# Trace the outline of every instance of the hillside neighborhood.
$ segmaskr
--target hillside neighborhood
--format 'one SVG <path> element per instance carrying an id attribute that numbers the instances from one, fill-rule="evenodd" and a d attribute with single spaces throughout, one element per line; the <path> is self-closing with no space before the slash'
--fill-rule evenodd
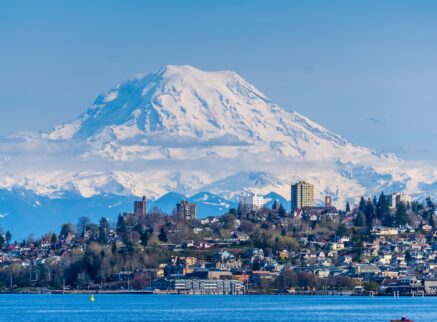
<path id="1" fill-rule="evenodd" d="M 357 200 L 356 205 L 333 206 L 331 196 L 326 196 L 324 206 L 314 206 L 314 187 L 311 183 L 300 181 L 291 186 L 291 212 L 287 212 L 282 204 L 276 199 L 268 209 L 263 196 L 251 193 L 242 195 L 237 209 L 232 208 L 222 215 L 199 219 L 196 204 L 181 199 L 171 214 L 166 214 L 156 208 L 148 209 L 146 197 L 133 202 L 133 211 L 119 214 L 117 222 L 111 223 L 104 217 L 96 224 L 83 215 L 76 224 L 66 222 L 58 232 L 50 232 L 37 239 L 31 237 L 17 242 L 9 232 L 0 234 L 0 289 L 5 292 L 132 292 L 206 294 L 330 294 L 412 296 L 437 295 L 437 244 L 436 209 L 432 200 L 416 201 L 406 194 L 396 193 Z"/>

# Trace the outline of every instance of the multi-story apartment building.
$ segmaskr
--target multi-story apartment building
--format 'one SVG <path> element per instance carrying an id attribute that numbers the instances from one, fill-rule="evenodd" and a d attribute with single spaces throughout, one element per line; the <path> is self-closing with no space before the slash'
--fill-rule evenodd
<path id="1" fill-rule="evenodd" d="M 197 215 L 197 208 L 196 204 L 192 203 L 188 203 L 190 202 L 184 200 L 180 203 L 176 205 L 178 216 L 186 221 L 191 221 L 196 219 Z"/>
<path id="2" fill-rule="evenodd" d="M 388 196 L 387 198 L 390 206 L 392 208 L 396 208 L 397 205 L 402 202 L 403 203 L 406 205 L 409 204 L 411 204 L 412 200 L 412 198 L 410 195 L 403 193 L 393 193 L 393 194 Z"/>
<path id="3" fill-rule="evenodd" d="M 263 196 L 250 193 L 252 194 L 245 195 L 241 197 L 239 205 L 239 213 L 243 215 L 248 214 L 254 211 L 257 211 L 262 209 L 264 205 L 264 200 Z"/>
<path id="4" fill-rule="evenodd" d="M 298 183 L 291 185 L 291 210 L 293 211 L 297 209 L 300 209 L 304 207 L 314 207 L 314 186 L 311 184 L 304 181 L 299 181 Z"/>

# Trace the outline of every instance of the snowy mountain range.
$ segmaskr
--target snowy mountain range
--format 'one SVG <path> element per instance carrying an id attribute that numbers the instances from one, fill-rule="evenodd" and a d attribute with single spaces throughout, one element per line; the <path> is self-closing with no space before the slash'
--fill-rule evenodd
<path id="1" fill-rule="evenodd" d="M 116 216 L 114 204 L 127 206 L 134 196 L 146 195 L 156 204 L 167 211 L 181 195 L 189 196 L 202 206 L 201 216 L 217 214 L 234 205 L 240 194 L 249 191 L 266 195 L 273 191 L 289 200 L 290 184 L 298 180 L 305 180 L 315 184 L 317 201 L 321 201 L 325 195 L 331 195 L 336 205 L 342 207 L 347 200 L 354 201 L 360 196 L 384 192 L 404 191 L 420 197 L 435 193 L 437 189 L 437 171 L 426 163 L 400 160 L 393 155 L 379 154 L 369 149 L 355 145 L 296 112 L 287 110 L 275 104 L 256 88 L 234 72 L 224 71 L 205 72 L 190 66 L 169 65 L 155 73 L 135 76 L 101 94 L 89 108 L 73 122 L 62 124 L 49 131 L 38 133 L 21 133 L 0 141 L 0 225 L 21 232 L 16 220 L 24 223 L 41 222 L 42 200 L 49 204 L 60 203 L 55 213 L 44 208 L 44 221 L 50 222 L 50 229 L 56 229 L 66 218 L 70 220 L 98 208 L 96 215 Z M 11 206 L 14 199 L 17 204 L 25 205 L 19 197 L 33 199 L 27 207 Z M 170 192 L 176 193 L 166 203 L 158 198 Z M 39 228 L 32 232 L 41 233 Z"/>

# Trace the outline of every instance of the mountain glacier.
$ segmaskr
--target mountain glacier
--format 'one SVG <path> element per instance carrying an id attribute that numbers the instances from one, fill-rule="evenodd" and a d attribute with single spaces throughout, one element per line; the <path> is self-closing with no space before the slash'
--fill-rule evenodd
<path id="1" fill-rule="evenodd" d="M 389 193 L 402 190 L 420 197 L 436 192 L 437 174 L 433 167 L 422 162 L 403 161 L 390 154 L 379 154 L 369 149 L 355 145 L 296 112 L 287 110 L 275 104 L 256 88 L 234 72 L 224 71 L 205 72 L 190 66 L 169 65 L 152 74 L 134 76 L 100 95 L 88 109 L 74 121 L 57 126 L 52 130 L 40 133 L 21 133 L 0 142 L 0 190 L 21 189 L 49 199 L 61 199 L 72 193 L 90 200 L 106 195 L 125 197 L 146 195 L 154 200 L 170 191 L 189 196 L 209 192 L 228 206 L 233 205 L 241 193 L 250 191 L 266 195 L 273 191 L 285 197 L 289 196 L 290 184 L 298 180 L 305 180 L 314 183 L 317 201 L 321 201 L 325 195 L 332 195 L 335 205 L 342 207 L 347 200 L 353 201 L 362 195 L 371 195 L 382 191 Z"/>

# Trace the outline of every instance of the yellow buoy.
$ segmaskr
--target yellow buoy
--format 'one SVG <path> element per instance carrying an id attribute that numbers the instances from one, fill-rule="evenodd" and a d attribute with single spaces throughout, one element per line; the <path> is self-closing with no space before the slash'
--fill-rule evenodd
<path id="1" fill-rule="evenodd" d="M 92 294 L 90 298 L 90 301 L 93 302 L 95 301 L 94 294 Z"/>

